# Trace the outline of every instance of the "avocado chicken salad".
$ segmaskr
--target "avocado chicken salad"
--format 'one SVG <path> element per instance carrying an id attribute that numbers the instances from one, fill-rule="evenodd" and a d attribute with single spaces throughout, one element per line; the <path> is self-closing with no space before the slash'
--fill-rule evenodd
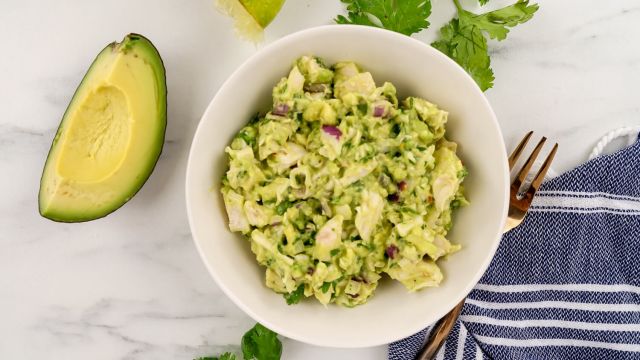
<path id="1" fill-rule="evenodd" d="M 266 267 L 266 285 L 286 298 L 288 304 L 295 303 L 305 297 L 315 296 L 322 304 L 335 303 L 350 307 L 365 303 L 374 292 L 383 273 L 400 282 L 410 291 L 436 286 L 442 281 L 443 275 L 436 261 L 460 249 L 445 238 L 452 224 L 452 210 L 466 204 L 461 183 L 468 173 L 456 153 L 456 144 L 444 138 L 448 113 L 424 99 L 411 97 L 399 102 L 394 85 L 388 82 L 377 87 L 371 74 L 352 62 L 340 62 L 328 68 L 319 58 L 304 56 L 296 61 L 288 76 L 280 80 L 273 90 L 273 109 L 264 115 L 258 115 L 241 130 L 226 149 L 230 163 L 221 187 L 231 231 L 242 233 L 248 238 L 259 263 Z"/>

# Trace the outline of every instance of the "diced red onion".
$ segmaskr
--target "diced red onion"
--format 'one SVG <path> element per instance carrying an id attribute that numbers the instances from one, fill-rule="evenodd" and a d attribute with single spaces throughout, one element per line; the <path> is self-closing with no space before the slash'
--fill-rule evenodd
<path id="1" fill-rule="evenodd" d="M 329 125 L 323 125 L 322 128 L 323 131 L 329 135 L 330 135 L 334 137 L 338 140 L 340 140 L 340 138 L 342 135 L 342 133 L 339 128 Z"/>
<path id="2" fill-rule="evenodd" d="M 391 259 L 394 259 L 397 254 L 399 249 L 398 248 L 396 245 L 392 244 L 388 246 L 385 251 L 387 256 Z"/>
<path id="3" fill-rule="evenodd" d="M 402 191 L 406 190 L 407 187 L 407 183 L 404 181 L 402 181 L 398 183 L 397 186 L 400 191 Z"/>
<path id="4" fill-rule="evenodd" d="M 385 111 L 385 107 L 380 105 L 379 106 L 375 106 L 373 113 L 373 116 L 376 117 L 381 117 L 383 116 Z"/>
<path id="5" fill-rule="evenodd" d="M 273 108 L 272 113 L 275 115 L 283 116 L 287 115 L 287 114 L 289 110 L 289 106 L 286 104 L 282 104 L 282 103 L 277 105 Z"/>

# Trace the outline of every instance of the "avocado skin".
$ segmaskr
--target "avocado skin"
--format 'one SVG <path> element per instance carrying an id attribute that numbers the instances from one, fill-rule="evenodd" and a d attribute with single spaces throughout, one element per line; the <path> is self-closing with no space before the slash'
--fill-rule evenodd
<path id="1" fill-rule="evenodd" d="M 94 59 L 74 93 L 69 104 L 66 109 L 55 135 L 45 161 L 45 165 L 41 176 L 38 197 L 39 213 L 43 217 L 56 222 L 65 223 L 75 223 L 91 221 L 102 218 L 117 210 L 133 198 L 146 182 L 155 168 L 163 149 L 167 123 L 167 99 L 166 72 L 164 63 L 157 49 L 150 40 L 141 34 L 130 33 L 119 43 L 114 41 L 101 50 Z M 46 170 L 53 152 L 62 134 L 64 122 L 82 86 L 89 76 L 93 67 L 101 56 L 110 51 L 117 51 L 121 46 L 125 54 L 132 46 L 139 46 L 150 54 L 150 58 L 156 79 L 156 85 L 160 86 L 157 91 L 159 111 L 157 120 L 160 125 L 161 131 L 159 131 L 155 141 L 154 152 L 149 155 L 149 159 L 144 175 L 132 180 L 132 184 L 125 200 L 104 209 L 93 212 L 89 209 L 82 214 L 66 214 L 53 211 L 46 212 L 42 200 Z"/>

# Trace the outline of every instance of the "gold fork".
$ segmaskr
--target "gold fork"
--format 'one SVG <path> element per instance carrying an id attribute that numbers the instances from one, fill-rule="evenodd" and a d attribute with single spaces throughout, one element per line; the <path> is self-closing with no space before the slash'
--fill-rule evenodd
<path id="1" fill-rule="evenodd" d="M 521 192 L 521 189 L 546 140 L 546 137 L 542 137 L 516 176 L 510 187 L 510 196 L 508 216 L 504 229 L 505 233 L 519 225 L 523 221 L 527 211 L 531 204 L 535 193 L 539 188 L 546 174 L 549 169 L 557 150 L 559 144 L 555 144 L 529 186 L 526 190 Z M 462 300 L 448 313 L 436 323 L 429 336 L 424 347 L 419 354 L 417 360 L 429 360 L 434 358 L 450 333 L 463 307 L 465 300 Z M 513 170 L 520 156 L 523 152 L 530 139 L 534 131 L 530 131 L 523 138 L 508 158 L 509 169 Z"/>

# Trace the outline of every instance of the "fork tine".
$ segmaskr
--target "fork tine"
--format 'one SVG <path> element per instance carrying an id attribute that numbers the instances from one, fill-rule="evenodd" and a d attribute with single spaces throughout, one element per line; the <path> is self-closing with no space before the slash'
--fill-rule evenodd
<path id="1" fill-rule="evenodd" d="M 533 131 L 529 131 L 523 138 L 518 145 L 513 151 L 509 157 L 508 160 L 509 165 L 509 169 L 512 170 L 519 157 L 522 153 L 526 146 L 529 140 L 533 133 Z"/>
<path id="2" fill-rule="evenodd" d="M 542 137 L 542 138 L 533 151 L 522 168 L 518 174 L 514 183 L 516 185 L 519 187 L 525 180 L 530 170 L 541 150 L 546 140 L 546 137 Z"/>
<path id="3" fill-rule="evenodd" d="M 558 148 L 558 144 L 556 143 L 544 162 L 537 174 L 532 182 L 531 187 L 534 192 L 538 190 L 546 174 L 549 169 Z"/>

